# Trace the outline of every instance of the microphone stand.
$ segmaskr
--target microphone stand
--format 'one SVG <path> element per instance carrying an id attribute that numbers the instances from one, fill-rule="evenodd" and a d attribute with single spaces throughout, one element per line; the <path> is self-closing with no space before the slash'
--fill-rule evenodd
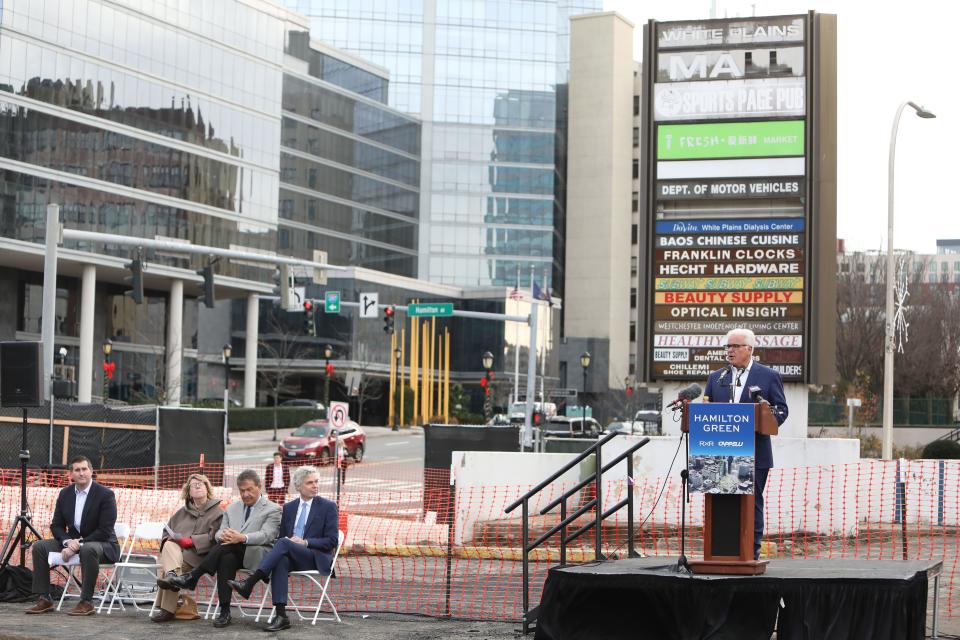
<path id="1" fill-rule="evenodd" d="M 735 377 L 736 375 L 734 366 L 730 364 L 730 373 L 729 392 L 729 396 L 728 403 L 735 403 L 734 395 L 736 386 Z"/>
<path id="2" fill-rule="evenodd" d="M 685 461 L 684 466 L 680 473 L 682 490 L 681 509 L 680 548 L 680 555 L 676 567 L 676 573 L 690 574 L 691 572 L 685 552 L 686 530 L 686 515 L 687 503 L 689 500 L 689 484 L 688 480 L 689 458 L 689 433 L 681 430 L 681 443 L 684 447 L 685 457 Z M 681 407 L 681 424 L 686 415 L 689 401 L 685 399 Z"/>

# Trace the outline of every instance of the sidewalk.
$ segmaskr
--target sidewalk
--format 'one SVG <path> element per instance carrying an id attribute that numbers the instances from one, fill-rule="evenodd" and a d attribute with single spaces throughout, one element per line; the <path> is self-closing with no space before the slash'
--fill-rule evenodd
<path id="1" fill-rule="evenodd" d="M 39 615 L 27 615 L 22 613 L 30 604 L 0 603 L 0 640 L 21 640 L 99 637 L 132 640 L 153 640 L 162 635 L 165 640 L 195 640 L 198 636 L 224 639 L 269 637 L 260 631 L 265 622 L 254 623 L 252 618 L 240 618 L 235 614 L 233 625 L 223 630 L 213 628 L 211 621 L 199 620 L 187 622 L 181 621 L 159 625 L 149 621 L 146 612 L 134 613 L 128 612 L 77 617 L 55 612 Z M 442 640 L 515 640 L 522 637 L 519 623 L 454 621 L 413 616 L 375 614 L 365 618 L 358 614 L 341 615 L 343 623 L 318 622 L 316 627 L 292 617 L 293 628 L 276 635 L 287 640 L 315 640 L 320 634 L 325 638 L 359 640 Z"/>

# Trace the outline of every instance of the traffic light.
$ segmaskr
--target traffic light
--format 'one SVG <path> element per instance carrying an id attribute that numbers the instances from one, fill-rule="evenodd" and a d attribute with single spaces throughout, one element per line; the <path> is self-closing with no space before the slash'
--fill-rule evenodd
<path id="1" fill-rule="evenodd" d="M 203 277 L 203 293 L 198 299 L 208 308 L 214 308 L 215 304 L 214 268 L 214 266 L 212 262 L 196 272 Z"/>
<path id="2" fill-rule="evenodd" d="M 125 277 L 124 281 L 130 285 L 131 289 L 124 294 L 129 295 L 136 304 L 141 304 L 144 298 L 143 287 L 143 261 L 139 258 L 137 258 L 126 264 L 126 268 L 130 271 L 130 276 Z"/>
<path id="3" fill-rule="evenodd" d="M 383 331 L 389 335 L 394 333 L 395 311 L 391 305 L 384 308 L 384 322 Z"/>
<path id="4" fill-rule="evenodd" d="M 316 336 L 316 328 L 314 312 L 315 310 L 315 306 L 313 301 L 308 299 L 303 302 L 304 317 L 303 321 L 305 334 L 309 336 Z"/>

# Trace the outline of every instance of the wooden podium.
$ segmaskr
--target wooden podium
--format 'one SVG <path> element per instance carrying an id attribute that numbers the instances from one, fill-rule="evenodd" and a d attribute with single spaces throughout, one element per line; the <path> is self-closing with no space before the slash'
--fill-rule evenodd
<path id="1" fill-rule="evenodd" d="M 755 497 L 751 494 L 715 494 L 705 493 L 704 560 L 693 560 L 688 563 L 692 571 L 699 574 L 722 574 L 759 575 L 765 573 L 767 561 L 754 561 L 754 529 Z M 755 403 L 754 424 L 756 433 L 767 435 L 777 435 L 779 426 L 768 404 Z M 688 412 L 688 403 L 684 404 L 681 428 L 684 433 L 689 433 Z"/>

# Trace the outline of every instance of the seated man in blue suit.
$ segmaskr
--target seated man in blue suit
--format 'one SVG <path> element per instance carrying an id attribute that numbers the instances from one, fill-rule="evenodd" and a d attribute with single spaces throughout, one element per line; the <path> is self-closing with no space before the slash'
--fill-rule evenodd
<path id="1" fill-rule="evenodd" d="M 734 402 L 756 403 L 761 398 L 769 403 L 778 424 L 782 424 L 789 415 L 782 380 L 777 371 L 754 361 L 753 354 L 757 339 L 751 330 L 736 328 L 727 333 L 725 342 L 726 358 L 730 365 L 709 375 L 704 396 L 711 402 L 730 402 L 732 388 Z M 755 559 L 759 560 L 760 544 L 764 528 L 763 494 L 769 470 L 773 465 L 772 447 L 769 435 L 755 434 L 755 500 L 754 551 Z M 750 387 L 759 387 L 759 397 L 751 397 Z"/>
<path id="2" fill-rule="evenodd" d="M 285 611 L 288 589 L 288 575 L 290 571 L 316 570 L 325 576 L 330 574 L 333 553 L 338 543 L 338 514 L 336 504 L 317 495 L 319 491 L 319 472 L 314 466 L 302 466 L 293 471 L 292 478 L 295 490 L 299 492 L 299 499 L 286 503 L 283 507 L 280 528 L 280 535 L 274 547 L 263 559 L 255 572 L 243 582 L 230 580 L 229 585 L 243 598 L 249 598 L 257 582 L 270 580 L 272 587 L 273 604 L 276 608 L 276 616 L 264 630 L 277 631 L 290 628 L 290 623 Z"/>

